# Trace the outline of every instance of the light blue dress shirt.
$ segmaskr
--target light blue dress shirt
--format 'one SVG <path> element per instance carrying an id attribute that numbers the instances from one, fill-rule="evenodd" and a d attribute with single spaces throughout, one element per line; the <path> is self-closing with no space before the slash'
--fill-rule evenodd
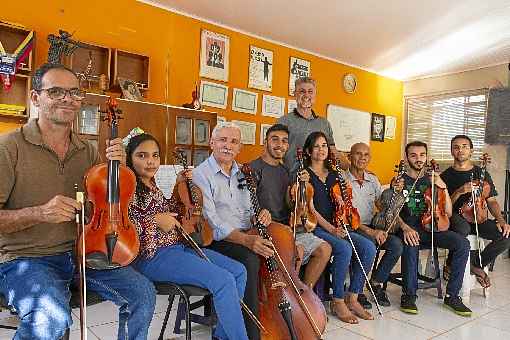
<path id="1" fill-rule="evenodd" d="M 231 232 L 237 229 L 245 230 L 251 228 L 251 221 L 252 211 L 249 191 L 246 187 L 242 189 L 238 187 L 240 183 L 245 184 L 243 181 L 238 180 L 245 177 L 240 170 L 238 164 L 234 161 L 231 171 L 231 174 L 227 174 L 218 164 L 212 154 L 207 160 L 201 163 L 198 167 L 193 170 L 193 183 L 197 185 L 201 190 L 203 195 L 203 214 L 213 229 L 213 236 L 216 241 L 224 240 Z"/>

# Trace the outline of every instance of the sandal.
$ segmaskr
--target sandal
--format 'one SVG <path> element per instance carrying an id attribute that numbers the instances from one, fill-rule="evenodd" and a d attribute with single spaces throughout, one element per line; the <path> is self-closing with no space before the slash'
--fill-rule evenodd
<path id="1" fill-rule="evenodd" d="M 354 315 L 364 320 L 374 320 L 374 318 L 372 314 L 366 310 L 356 301 L 351 303 L 346 303 L 347 307 L 354 313 Z"/>
<path id="2" fill-rule="evenodd" d="M 491 282 L 489 277 L 487 273 L 481 269 L 475 267 L 477 271 L 471 269 L 471 274 L 474 275 L 475 275 L 477 281 L 481 286 L 481 287 L 485 289 L 490 287 L 491 286 Z"/>
<path id="3" fill-rule="evenodd" d="M 337 305 L 341 303 L 340 302 L 330 301 L 330 307 L 331 313 L 343 322 L 350 324 L 358 324 L 358 319 L 352 314 L 347 306 L 344 301 L 344 304 L 349 314 L 347 314 L 341 315 L 339 311 L 336 309 Z"/>

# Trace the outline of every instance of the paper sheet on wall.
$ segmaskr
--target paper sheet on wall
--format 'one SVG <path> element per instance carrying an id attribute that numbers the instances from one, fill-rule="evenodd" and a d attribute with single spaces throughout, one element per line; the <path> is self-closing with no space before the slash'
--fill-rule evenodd
<path id="1" fill-rule="evenodd" d="M 164 194 L 165 198 L 169 199 L 171 197 L 178 173 L 184 169 L 181 165 L 161 165 L 155 175 L 155 180 L 158 187 Z M 194 167 L 188 166 L 189 169 L 192 169 Z"/>
<path id="2" fill-rule="evenodd" d="M 370 129 L 371 117 L 370 113 L 329 104 L 327 110 L 327 118 L 332 127 L 336 148 L 342 151 L 349 151 L 351 146 L 355 143 L 361 142 L 369 144 L 370 140 Z"/>

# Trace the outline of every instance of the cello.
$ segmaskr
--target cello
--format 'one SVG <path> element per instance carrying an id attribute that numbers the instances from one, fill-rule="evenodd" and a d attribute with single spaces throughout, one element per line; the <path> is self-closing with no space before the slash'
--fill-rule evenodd
<path id="1" fill-rule="evenodd" d="M 261 321 L 268 333 L 261 334 L 261 340 L 304 340 L 321 339 L 326 327 L 327 317 L 323 304 L 311 288 L 300 281 L 298 274 L 294 268 L 293 263 L 295 249 L 293 236 L 288 227 L 278 223 L 272 223 L 266 227 L 260 221 L 255 221 L 253 226 L 258 234 L 263 238 L 272 242 L 274 255 L 264 260 L 264 265 L 260 265 L 259 278 L 259 311 Z M 256 184 L 252 174 L 252 170 L 248 164 L 244 164 L 241 170 L 243 174 L 250 194 L 250 198 L 255 215 L 258 216 L 261 210 L 256 193 Z"/>
<path id="2" fill-rule="evenodd" d="M 446 198 L 446 188 L 440 188 L 434 183 L 435 173 L 439 171 L 439 167 L 435 161 L 431 159 L 429 167 L 429 171 L 431 172 L 431 186 L 427 188 L 424 194 L 424 199 L 427 207 L 421 218 L 421 225 L 426 231 L 435 232 L 448 230 L 450 224 L 449 222 L 449 218 L 445 210 Z"/>
<path id="3" fill-rule="evenodd" d="M 129 265 L 138 255 L 140 244 L 135 226 L 128 217 L 128 208 L 136 189 L 136 178 L 134 172 L 117 160 L 111 160 L 106 163 L 99 164 L 89 169 L 84 178 L 84 185 L 86 193 L 86 205 L 91 207 L 91 216 L 78 237 L 77 248 L 79 257 L 84 255 L 86 267 L 98 270 L 113 269 Z M 118 121 L 120 113 L 117 102 L 112 97 L 107 100 L 106 120 L 110 129 L 110 140 L 118 138 Z"/>
<path id="4" fill-rule="evenodd" d="M 201 190 L 193 183 L 191 179 L 186 178 L 186 180 L 175 185 L 174 190 L 174 195 L 178 200 L 178 205 L 179 209 L 178 216 L 182 226 L 198 245 L 205 247 L 211 244 L 213 239 L 213 233 L 208 221 L 202 216 L 203 198 Z M 186 156 L 181 152 L 174 152 L 174 156 L 183 167 L 185 172 L 188 168 Z"/>
<path id="5" fill-rule="evenodd" d="M 292 187 L 290 191 L 290 198 L 291 202 L 295 202 L 293 212 L 292 210 L 289 222 L 295 232 L 295 228 L 300 222 L 306 232 L 311 232 L 317 226 L 317 218 L 313 213 L 311 207 L 314 194 L 314 190 L 312 185 L 300 180 L 297 176 L 296 183 Z M 303 155 L 302 148 L 297 148 L 297 159 L 299 163 L 298 174 L 304 170 Z"/>
<path id="6" fill-rule="evenodd" d="M 490 163 L 490 156 L 485 152 L 481 157 L 481 165 L 480 178 L 475 180 L 473 179 L 474 175 L 471 172 L 471 198 L 461 206 L 459 210 L 460 215 L 469 223 L 476 223 L 480 224 L 485 222 L 488 218 L 488 208 L 485 200 L 489 197 L 491 189 L 489 184 L 486 180 L 486 168 L 488 163 Z"/>

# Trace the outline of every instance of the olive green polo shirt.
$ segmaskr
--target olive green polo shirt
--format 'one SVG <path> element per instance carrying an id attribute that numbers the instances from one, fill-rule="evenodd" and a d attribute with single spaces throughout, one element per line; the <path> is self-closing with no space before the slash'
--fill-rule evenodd
<path id="1" fill-rule="evenodd" d="M 6 209 L 13 210 L 45 204 L 56 195 L 63 195 L 75 199 L 74 183 L 78 184 L 78 189 L 83 190 L 83 176 L 90 167 L 98 162 L 98 153 L 88 141 L 82 140 L 74 133 L 71 134 L 71 142 L 64 160 L 59 160 L 57 154 L 44 144 L 39 127 L 36 120 L 30 120 L 26 125 L 10 133 L 0 135 L 0 209 Z M 60 223 L 41 223 L 15 233 L 0 233 L 0 263 L 20 257 L 35 257 L 59 254 L 73 249 L 76 236 L 76 225 L 74 221 Z"/>

